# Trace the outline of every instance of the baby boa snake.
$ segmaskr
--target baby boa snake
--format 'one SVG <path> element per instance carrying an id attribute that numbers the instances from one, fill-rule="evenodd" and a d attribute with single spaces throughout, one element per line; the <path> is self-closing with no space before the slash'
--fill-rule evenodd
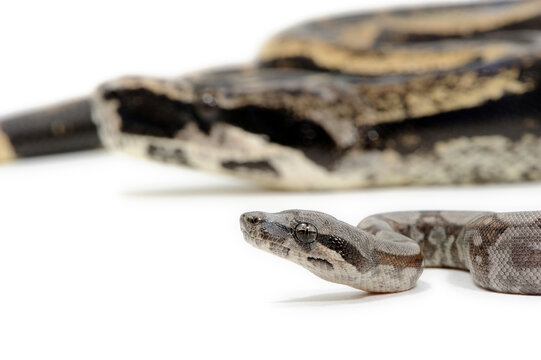
<path id="1" fill-rule="evenodd" d="M 287 189 L 327 189 L 395 185 L 442 184 L 527 181 L 541 179 L 541 120 L 539 105 L 541 70 L 541 0 L 525 0 L 396 10 L 329 18 L 305 23 L 278 34 L 264 46 L 257 65 L 197 73 L 174 79 L 127 77 L 105 83 L 89 98 L 2 122 L 0 130 L 0 157 L 5 159 L 96 147 L 101 144 L 150 159 L 239 176 L 269 187 Z"/>
<path id="2" fill-rule="evenodd" d="M 413 288 L 424 267 L 439 267 L 469 270 L 476 284 L 484 288 L 499 292 L 523 294 L 541 294 L 541 212 L 492 213 L 488 212 L 458 211 L 451 212 L 443 211 L 402 212 L 388 213 L 371 216 L 360 222 L 356 228 L 324 213 L 304 210 L 290 210 L 274 214 L 259 212 L 244 213 L 241 217 L 241 229 L 245 238 L 250 244 L 301 265 L 323 279 L 371 292 L 397 292 Z"/>

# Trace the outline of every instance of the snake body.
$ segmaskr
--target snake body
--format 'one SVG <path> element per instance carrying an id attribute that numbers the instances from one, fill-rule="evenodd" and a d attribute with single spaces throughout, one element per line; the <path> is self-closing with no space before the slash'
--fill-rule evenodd
<path id="1" fill-rule="evenodd" d="M 523 294 L 541 294 L 541 212 L 498 213 L 465 211 L 421 211 L 385 213 L 368 217 L 354 227 L 323 213 L 305 210 L 291 210 L 278 213 L 252 212 L 241 215 L 241 228 L 245 238 L 250 244 L 301 265 L 323 279 L 371 292 L 397 292 L 413 288 L 425 267 L 440 267 L 469 270 L 476 284 L 484 288 L 499 292 Z"/>
<path id="2" fill-rule="evenodd" d="M 85 126 L 65 115 L 65 107 L 35 113 L 21 121 L 8 120 L 0 124 L 0 158 L 11 158 L 97 146 L 96 127 L 103 145 L 146 158 L 246 178 L 268 187 L 288 189 L 325 189 L 391 185 L 438 184 L 527 181 L 541 179 L 541 117 L 539 111 L 541 68 L 541 0 L 527 0 L 393 10 L 328 18 L 302 24 L 278 34 L 263 47 L 257 65 L 196 73 L 173 79 L 126 77 L 104 83 L 87 101 L 88 113 L 75 116 L 87 122 Z"/>

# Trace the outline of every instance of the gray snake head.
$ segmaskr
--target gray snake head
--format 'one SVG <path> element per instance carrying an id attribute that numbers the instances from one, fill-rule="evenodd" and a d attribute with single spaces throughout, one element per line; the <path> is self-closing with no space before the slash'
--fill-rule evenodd
<path id="1" fill-rule="evenodd" d="M 366 277 L 370 277 L 374 267 L 374 256 L 378 256 L 370 244 L 370 235 L 329 215 L 315 211 L 301 210 L 289 210 L 276 213 L 252 212 L 243 214 L 240 219 L 241 229 L 246 241 L 256 247 L 299 264 L 323 279 L 363 289 L 374 290 L 365 284 Z"/>
<path id="2" fill-rule="evenodd" d="M 361 227 L 355 227 L 321 212 L 305 210 L 287 210 L 278 213 L 250 212 L 243 214 L 240 219 L 241 229 L 246 241 L 256 247 L 299 264 L 323 279 L 371 292 L 393 292 L 411 289 L 422 272 L 423 256 L 418 244 L 411 239 L 407 239 L 383 228 L 375 234 Z"/>

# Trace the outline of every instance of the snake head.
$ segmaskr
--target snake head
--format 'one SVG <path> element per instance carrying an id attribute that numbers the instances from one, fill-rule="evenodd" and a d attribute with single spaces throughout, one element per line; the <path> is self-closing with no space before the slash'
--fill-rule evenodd
<path id="1" fill-rule="evenodd" d="M 372 267 L 371 252 L 368 241 L 358 229 L 331 216 L 317 211 L 301 210 L 288 210 L 277 213 L 251 212 L 243 214 L 240 219 L 241 229 L 246 241 L 256 247 L 299 264 L 323 279 L 335 282 L 349 284 L 361 272 L 367 271 Z"/>

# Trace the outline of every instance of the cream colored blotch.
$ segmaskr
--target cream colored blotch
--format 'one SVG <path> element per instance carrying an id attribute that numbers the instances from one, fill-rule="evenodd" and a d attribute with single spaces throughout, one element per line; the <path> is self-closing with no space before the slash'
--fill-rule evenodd
<path id="1" fill-rule="evenodd" d="M 0 127 L 0 162 L 3 162 L 8 161 L 16 157 L 16 155 L 12 145 L 6 134 L 2 131 Z"/>

